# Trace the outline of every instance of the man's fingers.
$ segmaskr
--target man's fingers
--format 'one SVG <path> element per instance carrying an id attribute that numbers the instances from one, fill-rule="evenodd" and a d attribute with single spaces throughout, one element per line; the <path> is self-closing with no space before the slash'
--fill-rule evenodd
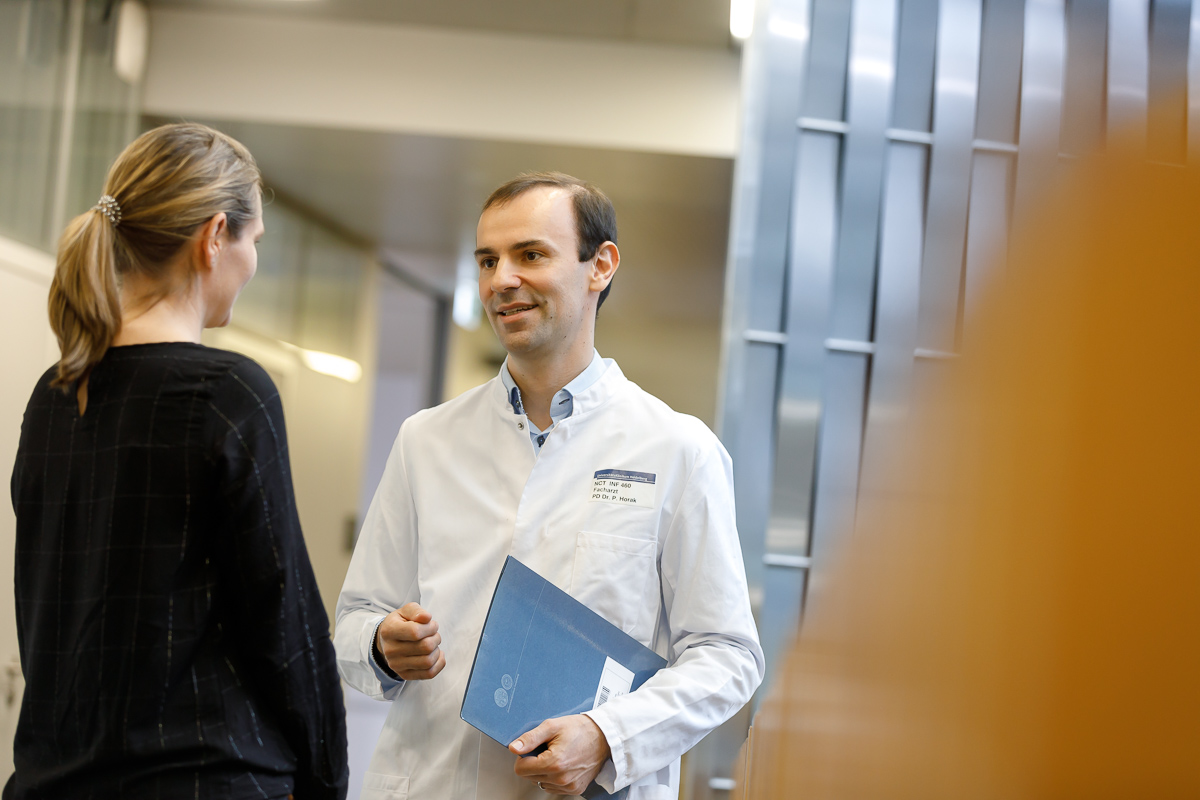
<path id="1" fill-rule="evenodd" d="M 532 751 L 542 744 L 553 738 L 558 728 L 557 720 L 551 719 L 545 721 L 533 729 L 512 742 L 509 746 L 510 751 L 518 755 L 523 755 Z"/>
<path id="2" fill-rule="evenodd" d="M 439 627 L 437 621 L 432 619 L 427 611 L 421 609 L 419 614 L 414 614 L 424 622 L 414 621 L 406 618 L 400 609 L 389 615 L 380 627 L 379 636 L 381 640 L 390 640 L 396 642 L 416 642 L 438 633 Z M 420 607 L 413 603 L 405 607 L 414 606 L 420 610 Z"/>
<path id="3" fill-rule="evenodd" d="M 389 664 L 394 664 L 393 669 L 398 672 L 403 671 L 420 671 L 433 669 L 439 661 L 444 661 L 444 653 L 439 649 L 435 649 L 432 653 L 408 655 L 401 655 L 389 660 Z"/>
<path id="4" fill-rule="evenodd" d="M 432 619 L 431 614 L 416 602 L 410 602 L 401 607 L 398 611 L 403 618 L 409 621 L 419 623 L 429 623 Z"/>
<path id="5" fill-rule="evenodd" d="M 442 639 L 439 633 L 435 633 L 430 636 L 416 640 L 386 638 L 381 649 L 385 658 L 391 661 L 411 657 L 417 658 L 435 653 L 439 649 Z"/>
<path id="6" fill-rule="evenodd" d="M 405 680 L 427 680 L 433 678 L 443 670 L 446 663 L 444 655 L 440 649 L 428 656 L 414 657 L 402 661 L 406 664 L 414 665 L 409 668 L 397 668 L 396 663 L 389 661 L 389 664 L 399 677 Z"/>

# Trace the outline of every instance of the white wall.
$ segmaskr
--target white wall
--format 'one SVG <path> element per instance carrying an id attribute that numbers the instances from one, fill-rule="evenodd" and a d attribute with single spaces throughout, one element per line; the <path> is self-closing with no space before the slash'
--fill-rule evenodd
<path id="1" fill-rule="evenodd" d="M 429 405 L 436 343 L 436 301 L 384 273 L 380 273 L 373 302 L 379 319 L 374 393 L 365 451 L 365 466 L 360 489 L 360 519 L 365 513 L 379 483 L 400 426 L 406 418 Z"/>
<path id="2" fill-rule="evenodd" d="M 54 267 L 53 258 L 41 252 L 0 237 L 0 361 L 4 377 L 0 387 L 0 492 L 3 498 L 0 509 L 0 587 L 8 587 L 0 592 L 0 783 L 12 772 L 11 742 L 23 687 L 19 671 L 8 668 L 18 657 L 14 597 L 11 581 L 14 569 L 15 519 L 12 509 L 9 480 L 19 440 L 20 426 L 26 404 L 36 381 L 58 357 L 58 347 L 49 326 L 46 304 Z"/>
<path id="3" fill-rule="evenodd" d="M 151 11 L 152 36 L 143 101 L 146 114 L 397 132 L 727 157 L 735 154 L 740 60 L 730 49 L 640 44 L 473 32 L 411 26 L 268 17 L 203 9 L 191 10 L 158 6 Z"/>

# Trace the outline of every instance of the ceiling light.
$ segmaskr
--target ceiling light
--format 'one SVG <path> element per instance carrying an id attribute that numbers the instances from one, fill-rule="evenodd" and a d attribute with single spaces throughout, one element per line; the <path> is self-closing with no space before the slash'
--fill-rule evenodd
<path id="1" fill-rule="evenodd" d="M 351 359 L 329 353 L 298 348 L 302 362 L 310 369 L 319 373 L 339 378 L 348 382 L 355 383 L 361 379 L 363 370 L 359 363 Z"/>
<path id="2" fill-rule="evenodd" d="M 478 281 L 479 269 L 474 252 L 476 244 L 475 225 L 464 225 L 460 232 L 459 252 L 456 270 L 456 281 L 452 304 L 452 318 L 459 327 L 468 330 L 476 330 L 480 324 L 482 312 Z"/>
<path id="3" fill-rule="evenodd" d="M 138 0 L 124 0 L 120 5 L 118 10 L 114 43 L 113 60 L 114 71 L 125 83 L 136 86 L 141 83 L 145 68 L 149 33 L 148 13 L 144 4 Z"/>
<path id="4" fill-rule="evenodd" d="M 753 29 L 755 7 L 754 0 L 731 0 L 730 11 L 730 33 L 735 39 L 742 40 L 749 38 Z"/>

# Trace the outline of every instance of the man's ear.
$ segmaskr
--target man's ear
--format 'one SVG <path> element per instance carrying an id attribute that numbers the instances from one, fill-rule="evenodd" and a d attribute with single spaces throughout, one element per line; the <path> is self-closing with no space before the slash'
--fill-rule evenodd
<path id="1" fill-rule="evenodd" d="M 605 241 L 598 249 L 592 263 L 592 271 L 590 285 L 591 291 L 600 292 L 608 286 L 619 266 L 620 260 L 620 255 L 616 244 L 610 241 Z"/>
<path id="2" fill-rule="evenodd" d="M 193 243 L 193 265 L 198 270 L 211 270 L 219 259 L 224 236 L 229 231 L 226 212 L 220 212 L 202 225 Z"/>

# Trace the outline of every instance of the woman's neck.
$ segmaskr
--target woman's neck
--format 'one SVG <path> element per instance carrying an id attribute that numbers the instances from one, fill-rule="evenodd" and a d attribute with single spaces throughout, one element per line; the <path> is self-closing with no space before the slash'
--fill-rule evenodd
<path id="1" fill-rule="evenodd" d="M 122 289 L 122 323 L 112 342 L 113 346 L 167 342 L 188 342 L 199 343 L 203 325 L 203 312 L 192 300 L 191 293 L 174 292 L 154 299 L 151 293 L 137 290 L 141 288 L 127 283 Z"/>

